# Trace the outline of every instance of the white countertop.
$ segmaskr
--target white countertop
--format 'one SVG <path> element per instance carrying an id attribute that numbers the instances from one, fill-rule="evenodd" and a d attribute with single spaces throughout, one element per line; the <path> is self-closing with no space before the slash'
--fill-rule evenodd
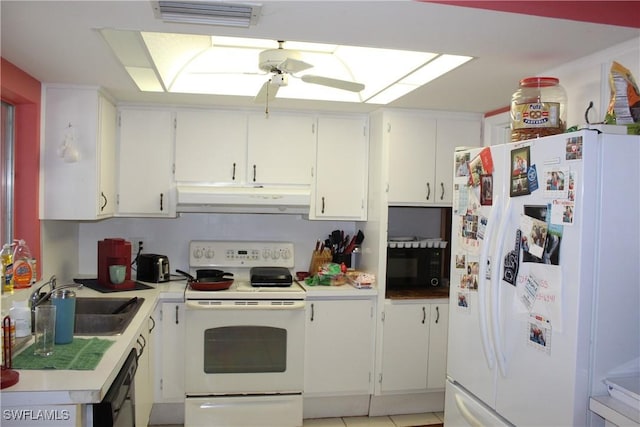
<path id="1" fill-rule="evenodd" d="M 96 403 L 102 400 L 123 364 L 131 349 L 135 346 L 139 334 L 143 327 L 147 327 L 146 319 L 152 314 L 159 297 L 170 299 L 183 299 L 185 281 L 159 284 L 147 284 L 155 287 L 152 289 L 110 293 L 102 293 L 85 287 L 76 291 L 77 297 L 102 297 L 107 298 L 136 296 L 145 300 L 123 334 L 115 336 L 98 336 L 98 338 L 113 340 L 114 344 L 107 350 L 95 370 L 16 370 L 19 374 L 19 383 L 2 390 L 2 407 L 26 405 L 55 405 Z M 27 299 L 36 287 L 26 289 L 16 290 L 12 295 L 2 295 L 2 309 L 3 315 L 11 306 L 12 301 Z"/>

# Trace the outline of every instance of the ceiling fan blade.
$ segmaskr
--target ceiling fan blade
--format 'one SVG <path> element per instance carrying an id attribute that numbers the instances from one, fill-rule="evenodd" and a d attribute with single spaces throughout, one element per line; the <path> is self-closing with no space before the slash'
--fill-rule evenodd
<path id="1" fill-rule="evenodd" d="M 359 92 L 365 88 L 365 84 L 354 82 L 342 80 L 319 76 L 313 75 L 304 75 L 300 78 L 303 82 L 321 85 L 335 88 L 355 92 Z"/>
<path id="2" fill-rule="evenodd" d="M 254 103 L 263 103 L 267 101 L 267 100 L 271 101 L 275 98 L 278 91 L 279 87 L 278 85 L 271 84 L 271 80 L 267 80 L 262 86 L 260 90 L 254 99 Z"/>
<path id="3" fill-rule="evenodd" d="M 287 58 L 276 67 L 281 71 L 293 74 L 306 70 L 313 67 L 312 65 L 300 60 L 292 58 Z"/>

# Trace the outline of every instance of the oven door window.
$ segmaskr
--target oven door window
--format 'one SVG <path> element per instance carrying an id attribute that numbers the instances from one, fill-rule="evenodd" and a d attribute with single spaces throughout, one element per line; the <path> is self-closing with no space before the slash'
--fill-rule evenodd
<path id="1" fill-rule="evenodd" d="M 212 328 L 204 330 L 204 371 L 209 374 L 232 373 L 256 373 L 285 372 L 287 355 L 287 333 L 286 329 L 271 327 L 246 325 L 248 326 L 233 326 Z"/>

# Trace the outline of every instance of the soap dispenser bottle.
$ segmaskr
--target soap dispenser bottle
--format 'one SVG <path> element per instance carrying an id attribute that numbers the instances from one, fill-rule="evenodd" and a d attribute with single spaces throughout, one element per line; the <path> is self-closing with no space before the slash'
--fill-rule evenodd
<path id="1" fill-rule="evenodd" d="M 22 239 L 17 240 L 17 244 L 13 254 L 13 276 L 14 288 L 27 288 L 31 286 L 34 274 L 32 257 L 29 248 L 24 240 Z"/>

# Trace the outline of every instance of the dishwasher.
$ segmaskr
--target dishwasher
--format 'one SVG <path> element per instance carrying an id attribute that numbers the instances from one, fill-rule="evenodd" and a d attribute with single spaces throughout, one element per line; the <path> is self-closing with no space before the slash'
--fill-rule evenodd
<path id="1" fill-rule="evenodd" d="M 137 353 L 135 349 L 132 349 L 127 358 L 123 366 L 105 396 L 101 403 L 93 404 L 93 427 L 135 427 L 134 381 L 135 373 L 137 369 Z"/>

